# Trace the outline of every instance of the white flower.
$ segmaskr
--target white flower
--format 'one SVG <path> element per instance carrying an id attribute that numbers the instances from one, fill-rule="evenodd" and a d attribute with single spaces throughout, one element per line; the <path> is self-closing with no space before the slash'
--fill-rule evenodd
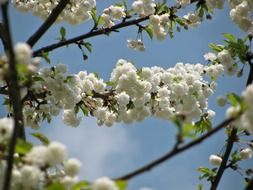
<path id="1" fill-rule="evenodd" d="M 48 161 L 51 166 L 55 166 L 54 165 L 62 163 L 65 159 L 67 154 L 66 151 L 66 147 L 62 143 L 56 142 L 50 142 L 50 144 L 48 146 Z"/>
<path id="2" fill-rule="evenodd" d="M 25 165 L 20 168 L 21 180 L 21 182 L 25 190 L 26 189 L 38 189 L 39 183 L 39 182 L 43 180 L 43 174 L 37 166 L 36 166 Z"/>
<path id="3" fill-rule="evenodd" d="M 142 39 L 134 40 L 129 39 L 128 41 L 127 39 L 127 47 L 128 47 L 135 50 L 144 51 L 145 49 L 145 47 L 142 41 L 140 40 Z"/>
<path id="4" fill-rule="evenodd" d="M 132 3 L 132 7 L 135 12 L 136 12 L 142 17 L 154 14 L 155 10 L 155 7 L 156 5 L 154 0 L 136 0 Z"/>
<path id="5" fill-rule="evenodd" d="M 48 161 L 48 151 L 47 147 L 43 146 L 35 146 L 31 149 L 30 153 L 29 151 L 25 157 L 25 160 L 30 163 L 34 165 L 37 165 L 38 167 L 42 167 L 46 165 Z"/>
<path id="6" fill-rule="evenodd" d="M 187 5 L 191 4 L 191 0 L 177 0 L 178 4 L 179 4 L 183 7 L 187 6 Z"/>
<path id="7" fill-rule="evenodd" d="M 188 25 L 192 27 L 196 27 L 197 26 L 201 23 L 201 18 L 196 14 L 191 12 L 189 13 L 183 17 L 191 22 L 188 24 Z"/>
<path id="8" fill-rule="evenodd" d="M 253 108 L 253 85 L 249 85 L 246 89 L 247 90 L 243 91 L 242 95 L 247 103 L 247 105 L 251 108 Z"/>
<path id="9" fill-rule="evenodd" d="M 213 110 L 209 110 L 207 111 L 208 117 L 207 115 L 208 119 L 212 120 L 216 114 Z"/>
<path id="10" fill-rule="evenodd" d="M 209 61 L 213 61 L 217 58 L 215 54 L 211 52 L 209 52 L 205 54 L 204 55 L 205 60 Z"/>
<path id="11" fill-rule="evenodd" d="M 206 3 L 209 8 L 214 9 L 214 8 L 221 9 L 223 8 L 225 0 L 206 0 Z"/>
<path id="12" fill-rule="evenodd" d="M 25 43 L 20 43 L 22 42 L 18 43 L 17 43 L 14 48 L 15 57 L 17 62 L 20 63 L 25 64 L 29 64 L 31 63 L 32 55 L 32 51 L 29 45 Z"/>
<path id="13" fill-rule="evenodd" d="M 244 160 L 249 159 L 252 157 L 253 153 L 253 151 L 249 148 L 245 148 L 241 150 L 239 154 L 240 154 L 240 158 Z"/>
<path id="14" fill-rule="evenodd" d="M 209 161 L 212 165 L 219 166 L 221 164 L 222 160 L 223 159 L 219 156 L 215 155 L 212 154 L 211 156 L 210 154 Z"/>
<path id="15" fill-rule="evenodd" d="M 71 189 L 71 188 L 74 184 L 75 183 L 77 182 L 77 179 L 69 176 L 65 176 L 61 179 L 61 183 L 67 188 L 65 189 Z"/>
<path id="16" fill-rule="evenodd" d="M 80 169 L 81 164 L 80 161 L 74 158 L 72 158 L 68 160 L 64 163 L 64 170 L 66 174 L 72 177 L 76 176 L 78 173 Z"/>
<path id="17" fill-rule="evenodd" d="M 102 177 L 97 179 L 96 179 L 93 184 L 92 187 L 93 190 L 118 190 L 118 187 L 116 185 L 114 181 L 113 181 L 107 177 Z"/>
<path id="18" fill-rule="evenodd" d="M 120 106 L 120 107 L 124 107 L 129 103 L 130 99 L 128 94 L 125 93 L 127 92 L 122 91 L 124 92 L 122 92 L 117 95 L 117 99 Z"/>
<path id="19" fill-rule="evenodd" d="M 63 120 L 66 125 L 74 126 L 75 127 L 79 126 L 79 125 L 81 121 L 81 117 L 77 117 L 73 110 L 67 109 L 69 110 L 64 110 L 63 116 Z"/>
<path id="20" fill-rule="evenodd" d="M 5 118 L 1 118 L 0 121 L 0 142 L 10 139 L 10 138 L 12 134 L 14 122 L 13 121 L 11 118 L 7 118 L 7 117 Z"/>

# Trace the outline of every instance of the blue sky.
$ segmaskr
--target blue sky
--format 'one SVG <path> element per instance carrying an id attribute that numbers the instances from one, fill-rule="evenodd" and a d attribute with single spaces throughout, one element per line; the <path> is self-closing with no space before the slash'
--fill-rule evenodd
<path id="1" fill-rule="evenodd" d="M 127 125 L 121 123 L 117 124 L 110 128 L 97 126 L 96 121 L 92 118 L 83 118 L 83 121 L 78 128 L 72 128 L 64 125 L 60 117 L 53 119 L 52 124 L 44 124 L 41 130 L 45 132 L 49 138 L 60 141 L 66 144 L 69 150 L 70 157 L 78 157 L 83 163 L 80 179 L 92 180 L 101 176 L 117 177 L 133 170 L 158 157 L 168 151 L 173 145 L 176 132 L 175 127 L 170 122 L 161 120 L 156 118 L 148 118 L 144 122 Z M 69 65 L 69 73 L 75 73 L 81 70 L 86 70 L 89 72 L 97 72 L 105 81 L 109 80 L 110 74 L 118 59 L 122 58 L 134 61 L 137 67 L 158 65 L 167 68 L 173 66 L 177 62 L 206 64 L 202 55 L 209 51 L 208 43 L 222 43 L 222 33 L 231 33 L 240 37 L 244 35 L 231 21 L 228 15 L 229 11 L 227 7 L 224 11 L 215 11 L 213 19 L 202 23 L 198 28 L 190 29 L 187 31 L 176 32 L 173 39 L 168 38 L 163 41 L 151 40 L 144 34 L 144 41 L 146 48 L 146 52 L 136 52 L 126 47 L 126 39 L 135 39 L 137 34 L 137 27 L 126 28 L 117 33 L 112 33 L 109 37 L 105 36 L 100 36 L 86 40 L 93 45 L 93 52 L 88 54 L 89 58 L 86 62 L 82 60 L 82 54 L 76 46 L 65 47 L 57 50 L 49 54 L 54 65 L 60 62 Z M 142 187 L 147 187 L 157 190 L 197 190 L 198 178 L 199 173 L 195 170 L 200 166 L 209 166 L 208 159 L 209 155 L 213 153 L 219 153 L 225 143 L 224 134 L 221 132 L 214 137 L 186 152 L 177 156 L 160 166 L 152 170 L 129 181 L 129 190 L 137 190 Z M 34 32 L 41 23 L 41 20 L 29 14 L 20 13 L 11 7 L 11 19 L 14 42 L 25 41 Z M 214 124 L 218 123 L 224 119 L 225 108 L 218 108 L 215 103 L 216 97 L 233 91 L 240 93 L 245 85 L 247 70 L 245 70 L 244 77 L 240 78 L 223 76 L 219 80 L 217 92 L 211 98 L 209 102 L 210 108 L 217 110 Z M 33 49 L 53 43 L 59 35 L 59 30 L 61 26 L 65 26 L 67 30 L 67 38 L 85 33 L 90 30 L 91 23 L 87 23 L 77 26 L 70 26 L 67 24 L 57 24 L 52 27 Z M 238 173 L 228 171 L 225 174 L 220 185 L 220 189 L 225 190 L 237 190 L 242 188 L 243 180 Z M 97 0 L 99 10 L 117 1 L 107 1 Z M 249 161 L 244 161 L 243 165 L 249 165 L 253 166 Z M 4 116 L 4 111 L 1 109 L 1 116 Z M 40 66 L 48 66 L 45 62 Z M 175 3 L 169 0 L 169 4 Z"/>

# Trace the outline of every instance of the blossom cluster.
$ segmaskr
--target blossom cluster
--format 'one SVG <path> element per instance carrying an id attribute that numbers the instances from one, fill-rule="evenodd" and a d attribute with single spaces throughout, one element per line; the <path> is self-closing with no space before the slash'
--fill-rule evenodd
<path id="1" fill-rule="evenodd" d="M 253 22 L 252 18 L 253 8 L 253 4 L 252 0 L 246 0 L 240 1 L 234 0 L 230 0 L 229 3 L 231 7 L 230 16 L 231 18 L 242 30 L 247 32 L 248 31 L 253 30 Z"/>
<path id="2" fill-rule="evenodd" d="M 60 110 L 64 109 L 63 120 L 67 125 L 78 126 L 81 120 L 77 113 L 79 108 L 87 110 L 96 117 L 99 125 L 104 125 L 111 126 L 116 122 L 130 123 L 136 121 L 141 121 L 145 118 L 152 115 L 168 120 L 172 119 L 176 116 L 182 116 L 184 122 L 190 122 L 194 119 L 197 119 L 205 113 L 210 113 L 210 119 L 213 115 L 208 108 L 208 98 L 214 91 L 216 87 L 216 82 L 211 80 L 210 83 L 202 78 L 206 75 L 211 78 L 215 78 L 223 72 L 223 68 L 220 64 L 204 66 L 200 64 L 189 64 L 177 63 L 174 67 L 166 69 L 157 66 L 138 69 L 131 63 L 121 58 L 117 63 L 115 68 L 111 74 L 110 83 L 112 88 L 92 73 L 89 74 L 85 71 L 81 71 L 77 74 L 72 76 L 65 75 L 67 70 L 66 65 L 60 64 L 52 68 L 42 68 L 38 74 L 34 76 L 35 80 L 29 91 L 34 94 L 34 98 L 38 95 L 38 100 L 30 99 L 23 109 L 25 124 L 34 128 L 38 128 L 41 120 L 46 119 L 50 120 L 52 115 L 58 115 Z M 44 96 L 40 97 L 41 93 Z"/>
<path id="3" fill-rule="evenodd" d="M 233 75 L 235 74 L 237 70 L 237 65 L 236 67 L 235 62 L 229 50 L 225 49 L 224 49 L 217 54 L 217 55 L 213 53 L 210 52 L 205 54 L 204 57 L 207 61 L 212 62 L 217 62 L 217 61 L 224 66 L 225 70 L 228 75 Z"/>
<path id="4" fill-rule="evenodd" d="M 71 24 L 78 24 L 82 22 L 84 22 L 90 19 L 91 17 L 90 13 L 93 8 L 94 8 L 96 4 L 96 0 L 85 0 L 81 1 L 77 0 L 70 0 L 70 2 L 65 8 L 62 12 L 57 19 L 58 22 L 62 21 L 66 21 Z M 31 12 L 35 15 L 41 17 L 42 19 L 46 19 L 51 13 L 54 8 L 58 5 L 59 1 L 60 0 L 14 0 L 13 3 L 17 9 L 21 11 L 26 12 L 30 11 Z"/>
<path id="5" fill-rule="evenodd" d="M 109 7 L 105 9 L 104 10 L 102 16 L 101 14 L 101 18 L 102 18 L 104 23 L 104 27 L 108 27 L 109 28 L 113 26 L 114 24 L 115 26 L 115 21 L 117 21 L 125 17 L 126 15 L 124 7 L 120 6 L 113 6 L 113 5 Z"/>
<path id="6" fill-rule="evenodd" d="M 62 144 L 58 142 L 51 142 L 47 145 L 43 145 L 33 146 L 28 152 L 24 154 L 15 153 L 14 157 L 15 159 L 15 163 L 12 172 L 12 183 L 11 185 L 12 189 L 41 189 L 42 185 L 45 186 L 53 182 L 59 182 L 65 186 L 68 190 L 78 179 L 77 174 L 78 174 L 81 164 L 78 159 L 72 158 L 66 160 L 67 154 L 66 147 Z M 12 134 L 14 122 L 11 118 L 1 118 L 0 121 L 0 143 L 3 148 L 1 151 L 1 155 L 7 154 L 6 150 L 3 146 L 8 146 L 8 142 Z M 2 180 L 6 167 L 7 161 L 3 157 L 0 163 L 0 175 Z M 3 182 L 1 179 L 0 183 L 1 187 Z"/>
<path id="7" fill-rule="evenodd" d="M 155 9 L 156 3 L 155 5 L 155 0 L 136 0 L 132 3 L 132 7 L 135 12 L 141 17 L 143 17 L 151 15 L 155 13 Z"/>
<path id="8" fill-rule="evenodd" d="M 160 15 L 151 15 L 149 18 L 149 20 L 150 26 L 152 30 L 155 37 L 160 40 L 164 39 L 167 34 L 168 28 L 170 26 L 169 22 L 170 22 L 169 18 L 169 14 L 167 13 Z"/>
<path id="9" fill-rule="evenodd" d="M 33 73 L 37 71 L 37 67 L 40 61 L 40 59 L 38 58 L 32 58 L 32 51 L 29 45 L 25 43 L 20 42 L 16 44 L 15 44 L 14 48 L 15 60 L 17 64 L 21 66 L 22 65 L 28 73 Z M 3 55 L 4 56 L 0 56 L 0 81 L 3 82 L 8 76 L 8 63 L 9 61 L 7 56 Z M 24 75 L 24 70 L 23 73 Z"/>
<path id="10" fill-rule="evenodd" d="M 245 100 L 246 104 L 248 107 L 248 109 L 243 114 L 241 117 L 241 123 L 242 127 L 243 127 L 251 132 L 252 135 L 253 133 L 253 124 L 252 126 L 253 118 L 253 104 L 252 106 L 253 98 L 253 85 L 249 85 L 246 89 L 242 94 L 242 95 Z"/>

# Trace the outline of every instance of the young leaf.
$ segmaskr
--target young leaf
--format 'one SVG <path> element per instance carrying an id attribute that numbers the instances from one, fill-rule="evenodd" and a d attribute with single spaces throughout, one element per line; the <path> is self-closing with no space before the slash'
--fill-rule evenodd
<path id="1" fill-rule="evenodd" d="M 41 56 L 49 65 L 51 62 L 51 61 L 49 57 L 49 53 L 47 52 L 42 52 Z"/>
<path id="2" fill-rule="evenodd" d="M 84 42 L 82 45 L 91 53 L 92 51 L 92 44 L 88 42 Z"/>
<path id="3" fill-rule="evenodd" d="M 230 41 L 235 42 L 236 40 L 236 39 L 233 35 L 228 33 L 225 33 L 222 35 Z"/>
<path id="4" fill-rule="evenodd" d="M 50 141 L 43 133 L 38 132 L 36 133 L 31 133 L 32 136 L 36 138 L 45 145 L 47 145 L 51 142 Z"/>
<path id="5" fill-rule="evenodd" d="M 228 102 L 233 106 L 236 106 L 240 104 L 241 102 L 242 101 L 240 97 L 234 93 L 231 93 L 227 95 Z"/>
<path id="6" fill-rule="evenodd" d="M 81 189 L 86 188 L 90 186 L 90 184 L 86 181 L 81 181 L 79 182 L 74 185 L 73 186 L 71 189 L 72 190 L 83 190 Z"/>
<path id="7" fill-rule="evenodd" d="M 46 190 L 66 190 L 65 186 L 62 184 L 58 182 L 54 182 L 56 183 L 53 183 L 46 187 Z"/>
<path id="8" fill-rule="evenodd" d="M 119 190 L 127 190 L 127 182 L 123 180 L 119 180 L 115 182 L 117 183 L 116 184 Z"/>
<path id="9" fill-rule="evenodd" d="M 66 38 L 66 29 L 63 27 L 61 27 L 60 29 L 60 33 L 61 37 L 60 35 L 60 41 L 62 41 L 66 40 L 65 36 Z"/>
<path id="10" fill-rule="evenodd" d="M 145 27 L 144 31 L 147 33 L 151 40 L 152 38 L 153 40 L 153 32 L 150 26 L 146 26 L 148 27 Z"/>
<path id="11" fill-rule="evenodd" d="M 15 149 L 15 153 L 18 153 L 24 155 L 30 151 L 32 147 L 32 144 L 23 140 L 19 139 L 16 145 Z"/>

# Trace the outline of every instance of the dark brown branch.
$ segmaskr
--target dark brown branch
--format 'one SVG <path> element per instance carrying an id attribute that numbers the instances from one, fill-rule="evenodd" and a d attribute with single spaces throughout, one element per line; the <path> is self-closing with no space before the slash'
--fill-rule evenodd
<path id="1" fill-rule="evenodd" d="M 82 40 L 90 38 L 96 36 L 107 34 L 114 31 L 128 26 L 135 25 L 148 19 L 150 17 L 146 16 L 148 17 L 138 18 L 140 19 L 135 19 L 123 22 L 115 25 L 110 28 L 102 28 L 95 31 L 91 31 L 87 33 L 70 39 L 58 42 L 48 46 L 46 46 L 37 50 L 33 52 L 33 56 L 39 56 L 44 52 L 49 52 L 53 50 L 61 47 L 64 46 L 75 43 Z"/>
<path id="2" fill-rule="evenodd" d="M 233 128 L 231 133 L 228 139 L 226 149 L 222 159 L 222 162 L 215 177 L 213 182 L 212 182 L 210 190 L 216 190 L 223 174 L 224 172 L 227 168 L 227 163 L 233 147 L 234 142 L 237 140 L 237 129 L 235 128 Z M 250 58 L 248 61 L 249 67 L 250 65 L 250 70 L 248 76 L 247 83 L 246 81 L 246 86 L 247 86 L 251 84 L 253 80 L 253 66 Z"/>
<path id="3" fill-rule="evenodd" d="M 234 143 L 237 138 L 237 129 L 235 128 L 233 128 L 229 137 L 228 140 L 225 152 L 222 158 L 222 162 L 217 173 L 215 178 L 213 182 L 212 183 L 210 190 L 216 190 L 223 174 L 224 172 L 227 168 L 227 164 L 230 154 L 232 150 L 233 146 Z"/>
<path id="4" fill-rule="evenodd" d="M 127 21 L 125 20 L 122 22 L 113 26 L 110 28 L 101 28 L 94 31 L 95 30 L 92 30 L 89 32 L 85 34 L 74 37 L 67 40 L 62 41 L 46 46 L 34 51 L 33 54 L 34 57 L 39 56 L 44 52 L 44 53 L 49 52 L 55 49 L 68 45 L 76 43 L 79 41 L 90 38 L 96 36 L 108 34 L 111 32 L 118 31 L 118 29 L 120 29 L 128 26 L 137 25 L 140 23 L 149 19 L 149 16 L 145 16 L 147 17 L 144 17 Z M 194 2 L 203 3 L 206 1 L 204 0 L 191 0 L 191 3 L 196 3 Z M 180 6 L 178 7 L 173 7 L 177 9 L 178 9 L 182 8 Z"/>
<path id="5" fill-rule="evenodd" d="M 6 33 L 3 23 L 0 22 L 0 36 L 4 49 L 7 50 L 6 34 Z"/>
<path id="6" fill-rule="evenodd" d="M 235 118 L 231 118 L 225 120 L 216 127 L 211 130 L 207 133 L 203 135 L 195 140 L 191 141 L 191 142 L 181 146 L 181 147 L 176 146 L 170 151 L 164 155 L 157 159 L 149 163 L 144 166 L 137 169 L 127 174 L 120 177 L 116 178 L 116 180 L 128 180 L 141 174 L 145 172 L 149 171 L 153 168 L 159 165 L 173 157 L 180 153 L 185 151 L 196 145 L 200 144 L 202 142 L 206 139 L 210 137 L 214 134 L 219 131 L 230 123 L 235 120 Z"/>
<path id="7" fill-rule="evenodd" d="M 18 137 L 22 137 L 25 138 L 25 135 L 23 125 L 22 107 L 21 102 L 20 92 L 20 88 L 18 84 L 18 76 L 16 68 L 14 51 L 13 49 L 10 28 L 9 24 L 8 11 L 8 2 L 1 5 L 2 14 L 4 26 L 6 33 L 6 48 L 8 52 L 5 53 L 8 55 L 9 61 L 8 81 L 9 83 L 9 96 L 13 103 L 12 104 L 14 120 L 14 128 L 12 136 L 10 141 L 9 148 L 7 163 L 3 184 L 3 190 L 9 190 L 11 181 L 11 177 L 13 165 L 13 156 L 17 139 Z"/>
<path id="8" fill-rule="evenodd" d="M 246 190 L 252 190 L 253 188 L 253 177 L 249 182 L 245 189 Z"/>
<path id="9" fill-rule="evenodd" d="M 60 14 L 69 2 L 71 0 L 61 0 L 57 6 L 53 9 L 51 13 L 45 21 L 38 29 L 27 41 L 27 42 L 32 48 L 35 44 L 43 35 L 51 26 L 56 20 Z"/>

